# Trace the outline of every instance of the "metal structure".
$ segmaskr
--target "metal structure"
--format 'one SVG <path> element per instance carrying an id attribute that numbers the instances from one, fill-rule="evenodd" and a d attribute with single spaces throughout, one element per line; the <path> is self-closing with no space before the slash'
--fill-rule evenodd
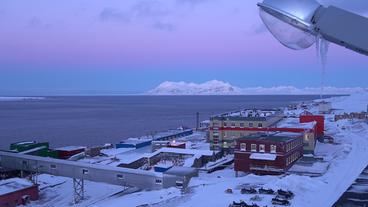
<path id="1" fill-rule="evenodd" d="M 320 37 L 326 40 L 342 46 L 362 54 L 368 55 L 368 18 L 350 12 L 333 6 L 324 7 L 314 0 L 265 0 L 261 3 L 257 3 L 260 8 L 260 16 L 270 32 L 284 45 L 292 49 L 304 49 L 309 47 L 316 42 L 316 37 Z"/>
<path id="2" fill-rule="evenodd" d="M 74 198 L 74 203 L 78 203 L 82 200 L 84 199 L 84 180 L 82 179 L 73 179 Z"/>
<path id="3" fill-rule="evenodd" d="M 80 202 L 84 197 L 84 180 L 87 180 L 96 182 L 100 182 L 127 187 L 135 187 L 146 190 L 153 190 L 177 186 L 176 182 L 172 181 L 176 179 L 180 185 L 179 188 L 183 188 L 187 187 L 182 185 L 182 177 L 181 173 L 176 176 L 170 176 L 169 181 L 165 175 L 166 174 L 158 174 L 153 172 L 135 169 L 124 168 L 102 165 L 84 163 L 80 162 L 43 157 L 0 151 L 0 161 L 3 168 L 25 171 L 32 173 L 48 174 L 73 178 L 74 196 L 74 202 Z M 191 176 L 186 176 L 186 180 L 185 184 L 190 181 Z"/>

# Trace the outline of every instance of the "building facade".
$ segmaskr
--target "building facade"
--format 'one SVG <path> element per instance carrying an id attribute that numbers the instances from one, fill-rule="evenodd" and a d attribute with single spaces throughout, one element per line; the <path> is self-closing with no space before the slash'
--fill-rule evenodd
<path id="1" fill-rule="evenodd" d="M 234 169 L 237 175 L 239 171 L 248 173 L 265 174 L 281 174 L 288 170 L 297 160 L 303 156 L 303 148 L 302 133 L 297 133 L 284 132 L 280 133 L 268 134 L 263 133 L 255 134 L 244 137 L 237 140 L 236 147 L 234 153 Z"/>
<path id="2" fill-rule="evenodd" d="M 13 207 L 21 205 L 25 205 L 29 203 L 30 201 L 34 201 L 39 199 L 39 195 L 38 186 L 33 184 L 29 181 L 17 178 L 14 178 L 6 180 L 0 181 L 0 206 L 3 207 Z"/>
<path id="3" fill-rule="evenodd" d="M 235 147 L 235 141 L 239 138 L 257 132 L 256 130 L 243 130 L 246 128 L 260 129 L 274 126 L 283 118 L 283 114 L 278 110 L 245 110 L 234 112 L 219 115 L 211 117 L 210 122 L 209 138 L 210 146 L 211 150 L 220 150 L 226 152 L 232 153 Z"/>

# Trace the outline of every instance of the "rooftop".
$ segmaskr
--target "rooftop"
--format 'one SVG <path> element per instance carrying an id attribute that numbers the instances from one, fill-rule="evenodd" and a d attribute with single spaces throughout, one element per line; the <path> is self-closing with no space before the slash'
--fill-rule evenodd
<path id="1" fill-rule="evenodd" d="M 66 146 L 64 147 L 57 148 L 54 150 L 63 151 L 72 151 L 77 150 L 84 149 L 87 147 L 79 146 Z"/>
<path id="2" fill-rule="evenodd" d="M 27 188 L 31 187 L 34 185 L 29 181 L 24 179 L 16 178 L 13 178 L 9 179 L 0 181 L 0 196 L 3 195 L 17 191 Z"/>
<path id="3" fill-rule="evenodd" d="M 231 112 L 226 113 L 213 116 L 212 118 L 232 119 L 266 119 L 269 117 L 276 116 L 274 115 L 280 114 L 280 111 L 275 109 L 243 109 L 243 110 Z"/>
<path id="4" fill-rule="evenodd" d="M 254 134 L 240 138 L 242 140 L 255 140 L 259 141 L 264 140 L 264 141 L 281 142 L 288 142 L 293 140 L 302 136 L 302 134 L 301 133 L 287 132 L 281 132 L 279 133 L 268 133 L 270 134 L 264 133 L 260 133 Z"/>
<path id="5" fill-rule="evenodd" d="M 147 142 L 151 142 L 152 140 L 153 139 L 143 138 L 129 138 L 126 140 L 124 140 L 119 143 L 126 144 L 138 144 Z"/>
<path id="6" fill-rule="evenodd" d="M 280 128 L 296 128 L 309 130 L 313 130 L 317 122 L 313 121 L 314 122 L 300 123 L 299 118 L 286 118 L 277 123 L 277 127 Z"/>

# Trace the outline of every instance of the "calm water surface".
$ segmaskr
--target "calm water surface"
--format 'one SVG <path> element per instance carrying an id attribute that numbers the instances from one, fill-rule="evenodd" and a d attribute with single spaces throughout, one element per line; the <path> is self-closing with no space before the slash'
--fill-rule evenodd
<path id="1" fill-rule="evenodd" d="M 114 143 L 132 136 L 146 135 L 150 133 L 180 126 L 194 127 L 196 120 L 196 112 L 200 112 L 200 120 L 208 119 L 210 115 L 242 108 L 268 108 L 285 106 L 296 101 L 305 101 L 319 98 L 316 96 L 74 96 L 72 97 L 47 97 L 43 100 L 9 101 L 0 101 L 0 149 L 6 149 L 13 142 L 26 140 L 49 141 L 53 147 L 68 145 L 81 145 L 88 146 L 107 143 Z"/>

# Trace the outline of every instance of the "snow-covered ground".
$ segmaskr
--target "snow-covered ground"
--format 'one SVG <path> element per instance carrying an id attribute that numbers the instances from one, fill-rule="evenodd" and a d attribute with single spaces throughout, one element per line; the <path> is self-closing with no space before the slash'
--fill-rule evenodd
<path id="1" fill-rule="evenodd" d="M 327 172 L 318 177 L 312 177 L 297 175 L 267 176 L 259 176 L 251 174 L 236 177 L 232 167 L 209 174 L 202 172 L 198 177 L 191 180 L 189 188 L 186 192 L 182 192 L 178 189 L 174 188 L 151 191 L 141 191 L 124 195 L 116 193 L 124 189 L 121 187 L 98 183 L 87 182 L 86 191 L 87 199 L 76 206 L 110 207 L 147 205 L 160 207 L 173 206 L 189 207 L 196 206 L 210 207 L 219 206 L 227 206 L 233 201 L 243 200 L 251 204 L 250 196 L 241 194 L 240 189 L 245 186 L 252 186 L 276 189 L 280 188 L 293 191 L 296 195 L 291 202 L 291 206 L 302 207 L 319 206 L 323 207 L 332 206 L 354 181 L 368 164 L 368 127 L 367 122 L 342 120 L 337 122 L 330 121 L 333 115 L 326 115 L 326 134 L 333 136 L 337 144 L 317 144 L 316 155 L 322 158 L 329 163 Z M 35 207 L 58 206 L 69 206 L 72 200 L 72 184 L 71 179 L 67 179 L 63 184 L 41 190 L 41 200 L 31 205 Z M 332 102 L 333 108 L 342 109 L 333 113 L 353 112 L 358 112 L 366 110 L 368 102 L 368 94 L 355 94 L 347 97 L 335 97 L 328 100 Z M 272 196 L 262 195 L 263 200 L 256 203 L 261 206 L 271 206 Z M 193 141 L 192 145 L 202 149 L 209 145 L 201 145 Z M 227 188 L 234 189 L 232 194 L 224 193 Z M 39 179 L 49 181 L 49 177 Z"/>

